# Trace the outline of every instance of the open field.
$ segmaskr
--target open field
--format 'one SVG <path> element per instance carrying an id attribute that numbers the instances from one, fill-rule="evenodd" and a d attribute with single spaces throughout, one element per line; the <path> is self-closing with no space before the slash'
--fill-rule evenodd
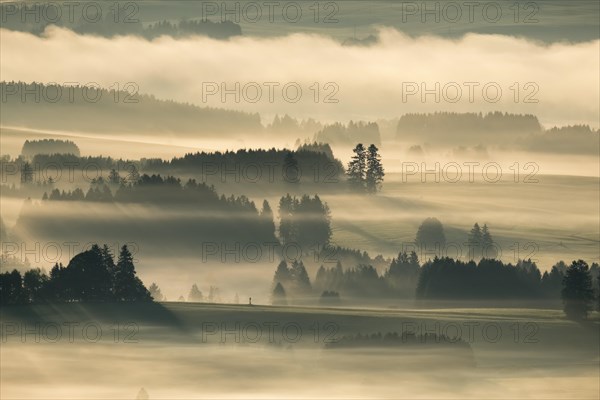
<path id="1" fill-rule="evenodd" d="M 152 399 L 251 398 L 458 398 L 597 398 L 599 387 L 599 318 L 583 325 L 566 320 L 560 311 L 528 309 L 462 309 L 428 310 L 308 308 L 186 303 L 163 303 L 142 305 L 92 305 L 70 304 L 2 308 L 1 395 L 2 399 L 134 399 L 142 386 Z M 345 335 L 393 332 L 443 333 L 454 339 L 459 336 L 472 349 L 458 355 L 441 344 L 421 347 L 326 349 L 324 345 Z"/>

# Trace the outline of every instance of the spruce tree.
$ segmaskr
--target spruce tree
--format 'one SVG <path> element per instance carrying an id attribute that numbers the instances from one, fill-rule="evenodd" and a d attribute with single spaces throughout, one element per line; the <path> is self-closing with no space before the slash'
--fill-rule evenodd
<path id="1" fill-rule="evenodd" d="M 367 192 L 373 194 L 380 190 L 381 185 L 383 181 L 385 175 L 382 163 L 381 162 L 381 158 L 378 152 L 378 148 L 373 144 L 368 147 L 366 165 L 367 166 L 366 175 L 366 188 Z"/>
<path id="2" fill-rule="evenodd" d="M 198 288 L 197 284 L 193 284 L 188 295 L 188 301 L 191 302 L 202 302 L 203 300 L 203 296 L 202 292 Z M 211 299 L 209 299 L 210 303 Z"/>
<path id="3" fill-rule="evenodd" d="M 151 301 L 152 297 L 141 281 L 136 275 L 135 267 L 133 261 L 133 257 L 125 244 L 121 249 L 116 267 L 114 283 L 114 294 L 117 301 Z"/>
<path id="4" fill-rule="evenodd" d="M 272 304 L 275 305 L 287 305 L 286 294 L 284 288 L 281 283 L 277 283 L 277 284 L 273 290 L 272 297 Z"/>
<path id="5" fill-rule="evenodd" d="M 488 258 L 493 259 L 497 257 L 497 253 L 495 248 L 493 239 L 486 224 L 485 223 L 481 231 L 481 241 L 482 255 L 484 258 Z"/>
<path id="6" fill-rule="evenodd" d="M 348 177 L 348 181 L 352 188 L 357 191 L 365 191 L 366 189 L 367 154 L 367 152 L 362 143 L 358 143 L 353 150 L 354 154 L 348 164 L 346 173 Z"/>
<path id="7" fill-rule="evenodd" d="M 481 254 L 482 238 L 482 234 L 480 226 L 476 223 L 475 223 L 469 234 L 468 241 L 469 259 L 474 260 L 480 258 Z"/>
<path id="8" fill-rule="evenodd" d="M 584 260 L 573 261 L 571 266 L 567 268 L 567 271 L 563 281 L 562 297 L 564 305 L 564 311 L 568 318 L 579 320 L 586 318 L 589 312 L 592 308 L 592 303 L 594 299 L 594 294 L 591 277 L 588 265 Z"/>

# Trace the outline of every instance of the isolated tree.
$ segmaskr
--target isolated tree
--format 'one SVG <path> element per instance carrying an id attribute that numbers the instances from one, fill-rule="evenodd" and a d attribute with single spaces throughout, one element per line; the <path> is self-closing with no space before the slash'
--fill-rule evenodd
<path id="1" fill-rule="evenodd" d="M 164 297 L 160 289 L 157 284 L 153 282 L 148 289 L 150 294 L 155 301 L 163 301 Z"/>
<path id="2" fill-rule="evenodd" d="M 220 300 L 219 288 L 215 286 L 210 286 L 209 289 L 209 294 L 207 299 L 209 303 L 219 303 L 221 299 Z"/>
<path id="3" fill-rule="evenodd" d="M 354 155 L 352 156 L 351 160 L 348 164 L 346 172 L 349 183 L 354 190 L 363 191 L 366 189 L 367 156 L 367 152 L 362 143 L 358 143 L 353 150 Z"/>
<path id="4" fill-rule="evenodd" d="M 146 390 L 142 387 L 138 393 L 136 399 L 137 400 L 149 400 L 149 396 Z"/>
<path id="5" fill-rule="evenodd" d="M 586 318 L 589 312 L 592 308 L 592 303 L 594 299 L 594 294 L 591 277 L 588 265 L 584 260 L 573 261 L 571 266 L 567 268 L 566 274 L 563 280 L 562 296 L 564 307 L 564 311 L 567 317 L 571 319 L 580 320 Z"/>
<path id="6" fill-rule="evenodd" d="M 287 305 L 286 294 L 284 288 L 281 283 L 277 283 L 277 284 L 273 290 L 272 297 L 272 304 L 275 305 Z"/>
<path id="7" fill-rule="evenodd" d="M 481 238 L 482 256 L 486 258 L 492 258 L 492 259 L 497 257 L 497 252 L 494 243 L 493 239 L 486 224 L 485 223 L 481 231 Z"/>
<path id="8" fill-rule="evenodd" d="M 151 301 L 152 297 L 141 281 L 136 275 L 135 267 L 133 261 L 133 257 L 125 244 L 121 249 L 116 267 L 114 283 L 114 292 L 115 296 L 118 301 Z"/>
<path id="9" fill-rule="evenodd" d="M 436 218 L 431 217 L 424 220 L 417 230 L 415 242 L 417 246 L 421 249 L 431 253 L 435 252 L 436 254 L 441 252 L 441 250 L 445 247 L 446 241 L 445 235 L 442 223 Z"/>
<path id="10" fill-rule="evenodd" d="M 372 143 L 367 150 L 366 168 L 366 188 L 367 192 L 373 194 L 380 190 L 381 184 L 383 181 L 385 175 L 382 163 L 381 162 L 381 158 L 378 152 L 378 148 Z"/>
<path id="11" fill-rule="evenodd" d="M 482 232 L 480 227 L 478 223 L 475 223 L 469 234 L 467 242 L 469 254 L 469 259 L 473 260 L 481 258 L 482 238 Z"/>
<path id="12" fill-rule="evenodd" d="M 191 302 L 202 302 L 203 300 L 203 296 L 202 292 L 198 288 L 197 284 L 193 284 L 188 295 L 188 301 Z"/>

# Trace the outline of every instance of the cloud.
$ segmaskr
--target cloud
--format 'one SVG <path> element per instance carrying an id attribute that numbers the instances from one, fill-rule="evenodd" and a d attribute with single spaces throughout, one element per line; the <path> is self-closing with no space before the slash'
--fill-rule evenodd
<path id="1" fill-rule="evenodd" d="M 379 29 L 379 43 L 369 47 L 344 46 L 329 37 L 313 34 L 296 34 L 271 38 L 243 37 L 222 41 L 201 37 L 178 39 L 163 37 L 151 41 L 131 36 L 120 36 L 112 39 L 79 35 L 64 29 L 49 27 L 43 37 L 7 30 L 1 30 L 0 70 L 3 80 L 50 82 L 96 82 L 109 87 L 115 83 L 137 82 L 141 93 L 197 104 L 259 112 L 266 117 L 286 113 L 299 117 L 313 117 L 328 121 L 337 120 L 391 118 L 409 112 L 458 111 L 500 111 L 537 114 L 544 124 L 588 123 L 597 128 L 599 116 L 599 40 L 575 44 L 563 42 L 547 45 L 520 38 L 497 35 L 468 34 L 457 40 L 426 36 L 411 38 L 391 28 Z M 222 102 L 220 86 L 222 82 L 240 96 L 238 103 L 231 93 Z M 422 84 L 434 92 L 421 98 Z M 303 93 L 298 102 L 293 102 L 298 86 Z M 258 95 L 257 86 L 262 92 L 258 101 L 252 102 Z M 207 95 L 207 89 L 219 91 L 213 95 Z M 527 96 L 538 103 L 526 103 Z M 487 100 L 482 90 L 485 86 L 487 91 Z M 287 97 L 282 89 L 287 84 Z M 497 96 L 498 87 L 503 93 Z"/>

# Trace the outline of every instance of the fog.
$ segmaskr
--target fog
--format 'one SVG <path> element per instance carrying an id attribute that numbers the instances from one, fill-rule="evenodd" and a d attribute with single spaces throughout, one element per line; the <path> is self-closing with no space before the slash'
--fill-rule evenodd
<path id="1" fill-rule="evenodd" d="M 221 107 L 257 112 L 269 119 L 276 114 L 288 114 L 304 118 L 312 117 L 323 121 L 392 118 L 403 112 L 429 112 L 438 110 L 462 112 L 477 109 L 484 112 L 497 110 L 538 115 L 543 123 L 558 125 L 585 123 L 598 128 L 598 110 L 600 106 L 596 91 L 599 84 L 597 51 L 599 42 L 541 44 L 526 39 L 497 35 L 468 34 L 456 40 L 423 35 L 414 39 L 392 28 L 380 28 L 378 44 L 367 47 L 347 47 L 327 36 L 300 33 L 268 38 L 242 37 L 222 41 L 199 37 L 180 39 L 162 37 L 152 41 L 126 36 L 110 39 L 76 34 L 71 31 L 50 26 L 42 37 L 3 29 L 0 69 L 3 79 L 33 82 L 96 82 L 105 87 L 118 83 L 136 82 L 141 93 L 151 93 L 160 98 L 206 106 Z M 207 82 L 225 83 L 230 90 L 236 84 L 275 82 L 280 83 L 271 102 L 266 89 L 257 102 L 235 101 L 233 96 L 208 95 Z M 431 95 L 422 99 L 419 92 L 409 96 L 406 82 L 425 83 L 430 90 L 439 82 L 438 95 L 458 100 L 436 102 Z M 462 96 L 454 89 L 443 95 L 440 88 L 452 83 L 475 82 L 479 84 L 471 101 L 468 87 L 461 88 Z M 297 98 L 291 92 L 285 98 L 280 90 L 289 82 L 297 82 L 303 93 L 295 103 L 285 99 Z M 496 97 L 491 91 L 487 101 L 480 91 L 489 82 L 503 92 Z M 518 81 L 521 95 L 516 102 L 510 87 Z M 317 102 L 310 88 L 317 81 L 321 92 Z M 537 102 L 527 103 L 521 99 L 530 93 Z M 563 74 L 576 66 L 577 74 Z M 257 98 L 253 88 L 246 98 Z M 538 86 L 525 87 L 528 82 Z M 324 86 L 331 81 L 335 86 Z"/>
<path id="2" fill-rule="evenodd" d="M 519 259 L 532 258 L 542 271 L 549 270 L 557 262 L 582 258 L 591 263 L 600 261 L 598 245 L 598 178 L 539 175 L 537 183 L 514 183 L 511 176 L 495 184 L 479 179 L 475 182 L 422 182 L 418 176 L 403 176 L 391 173 L 384 189 L 376 198 L 347 194 L 321 194 L 331 209 L 333 244 L 367 251 L 373 257 L 380 253 L 387 258 L 395 257 L 401 251 L 413 249 L 417 228 L 425 218 L 436 216 L 443 223 L 448 244 L 445 255 L 462 258 L 467 256 L 467 235 L 474 223 L 487 224 L 501 253 L 498 258 L 515 264 Z M 27 220 L 34 224 L 16 223 L 23 200 L 2 197 L 2 216 L 6 226 L 16 234 L 10 252 L 48 270 L 56 261 L 65 263 L 77 252 L 94 243 L 107 243 L 115 254 L 124 243 L 133 249 L 139 275 L 146 284 L 157 282 L 168 299 L 175 300 L 181 295 L 186 296 L 192 283 L 198 283 L 204 292 L 212 285 L 220 287 L 222 300 L 230 303 L 237 292 L 241 298 L 253 297 L 257 303 L 268 303 L 270 286 L 279 257 L 274 247 L 261 239 L 251 240 L 232 231 L 228 240 L 211 235 L 207 230 L 194 228 L 190 220 L 202 225 L 236 221 L 231 215 L 203 211 L 202 207 L 187 209 L 131 204 L 119 204 L 51 202 L 32 209 Z M 275 191 L 254 194 L 250 199 L 259 204 L 266 198 L 275 209 L 276 227 L 278 215 L 276 208 L 281 194 Z M 231 185 L 237 194 L 255 191 L 251 185 Z M 327 267 L 334 266 L 338 255 L 332 254 L 330 259 L 319 260 Z M 312 281 L 319 263 L 307 267 Z M 422 262 L 433 256 L 426 253 L 418 253 Z M 254 248 L 256 244 L 263 247 L 258 258 Z M 68 243 L 78 243 L 77 249 L 70 248 Z"/>
<path id="3" fill-rule="evenodd" d="M 427 312 L 376 310 L 348 310 L 337 313 L 307 309 L 252 309 L 242 306 L 212 310 L 209 306 L 179 305 L 169 306 L 163 311 L 179 319 L 180 327 L 164 325 L 156 314 L 103 314 L 101 307 L 58 307 L 51 313 L 41 307 L 36 310 L 46 316 L 41 324 L 75 322 L 71 343 L 66 336 L 54 342 L 47 342 L 55 333 L 39 333 L 39 343 L 35 343 L 35 329 L 32 321 L 13 312 L 3 315 L 3 322 L 17 324 L 17 333 L 6 331 L 1 351 L 3 365 L 13 365 L 1 378 L 3 398 L 107 398 L 134 399 L 142 387 L 151 398 L 308 398 L 339 397 L 397 399 L 432 398 L 525 398 L 594 398 L 598 390 L 598 331 L 561 320 L 555 311 L 485 310 L 452 310 Z M 327 323 L 336 327 L 334 337 L 360 332 L 445 330 L 462 331 L 461 338 L 469 344 L 470 350 L 453 350 L 442 344 L 413 348 L 409 346 L 392 349 L 326 349 L 326 329 L 316 335 L 315 326 L 323 328 Z M 305 333 L 299 336 L 282 334 L 281 327 L 289 323 L 295 324 Z M 94 361 L 73 368 L 72 357 L 84 357 Z M 87 323 L 95 324 L 88 336 L 82 336 L 81 326 Z M 226 320 L 227 334 L 211 330 Z M 514 331 L 516 325 L 522 328 L 532 323 L 536 330 Z M 269 335 L 263 324 L 278 321 Z M 121 323 L 117 341 L 113 335 L 116 320 Z M 495 326 L 487 337 L 482 327 L 486 324 Z M 94 339 L 96 329 L 104 334 L 101 339 Z M 28 325 L 29 332 L 22 341 L 22 332 Z M 474 328 L 470 334 L 464 329 L 469 323 Z M 134 336 L 125 326 L 136 327 Z M 253 331 L 243 331 L 252 322 Z M 500 321 L 489 323 L 488 316 Z M 564 341 L 565 334 L 573 340 Z M 125 343 L 123 333 L 129 334 Z"/>

